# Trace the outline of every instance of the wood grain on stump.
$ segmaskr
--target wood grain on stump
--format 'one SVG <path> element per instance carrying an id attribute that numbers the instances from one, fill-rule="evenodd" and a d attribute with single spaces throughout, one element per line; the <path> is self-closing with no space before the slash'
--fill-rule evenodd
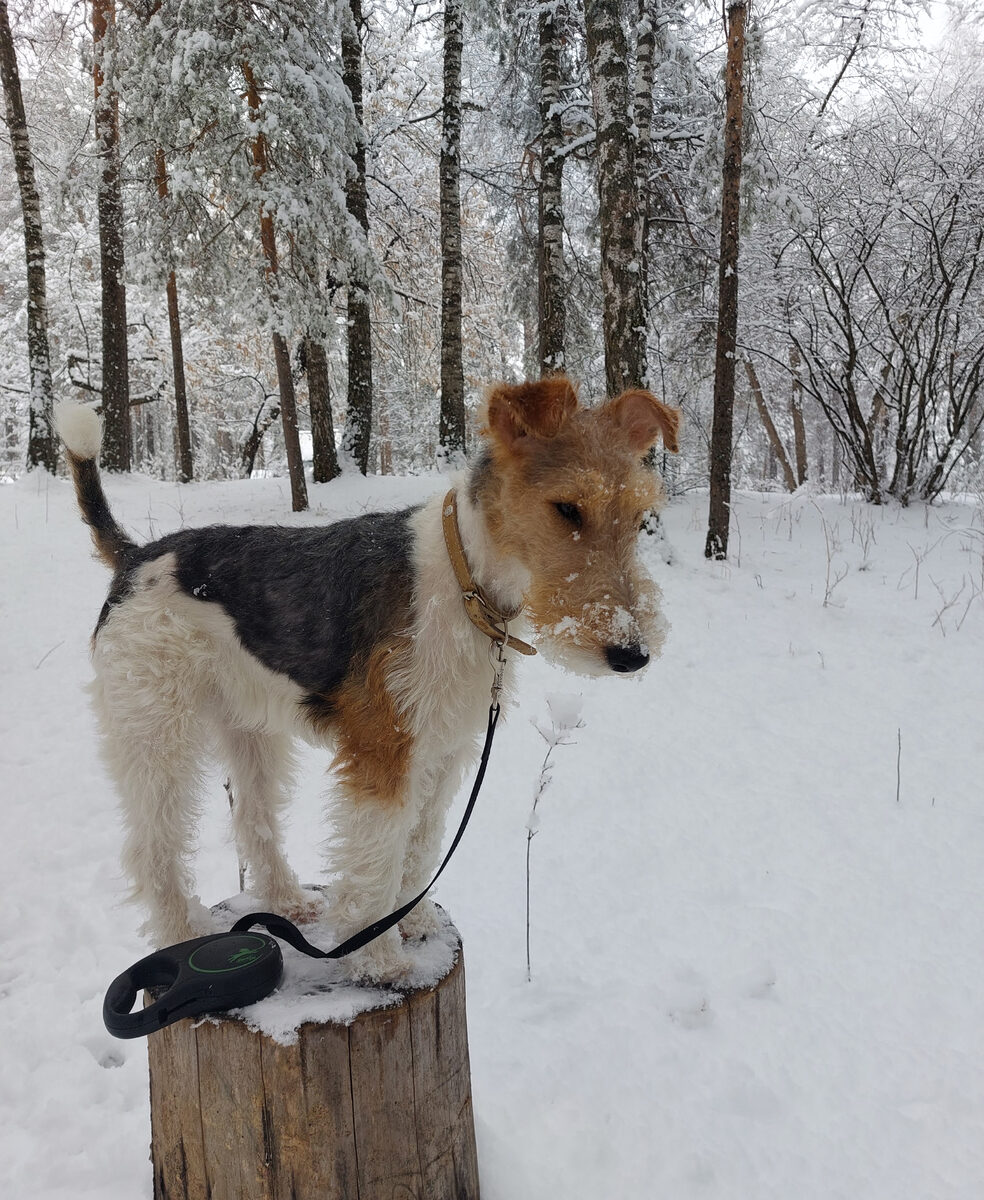
<path id="1" fill-rule="evenodd" d="M 233 1018 L 179 1022 L 149 1036 L 154 1200 L 478 1200 L 479 1192 L 466 1027 L 464 970 L 460 947 L 452 969 L 435 986 L 393 996 L 393 1005 L 361 1013 L 349 1024 L 308 1022 L 300 1026 L 296 1042 L 287 1046 Z"/>

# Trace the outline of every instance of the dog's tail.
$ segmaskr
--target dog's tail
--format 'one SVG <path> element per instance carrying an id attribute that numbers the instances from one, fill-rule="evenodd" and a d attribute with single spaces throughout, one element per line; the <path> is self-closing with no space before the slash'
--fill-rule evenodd
<path id="1" fill-rule="evenodd" d="M 126 550 L 136 545 L 114 519 L 102 486 L 98 463 L 98 457 L 102 440 L 102 421 L 92 408 L 72 403 L 64 403 L 57 406 L 55 412 L 55 427 L 65 446 L 74 481 L 78 503 L 84 520 L 90 527 L 97 552 L 107 565 L 114 569 L 120 566 Z"/>

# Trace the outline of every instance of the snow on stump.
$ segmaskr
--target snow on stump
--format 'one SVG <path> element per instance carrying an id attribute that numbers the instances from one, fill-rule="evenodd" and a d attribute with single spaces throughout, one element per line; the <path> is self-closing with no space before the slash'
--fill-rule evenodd
<path id="1" fill-rule="evenodd" d="M 479 1190 L 466 1025 L 464 968 L 459 934 L 449 922 L 436 947 L 428 940 L 419 975 L 435 977 L 402 993 L 316 977 L 308 961 L 285 946 L 285 979 L 277 994 L 233 1016 L 182 1021 L 149 1036 L 149 1051 L 154 1200 L 478 1200 Z M 319 963 L 322 973 L 340 968 Z"/>

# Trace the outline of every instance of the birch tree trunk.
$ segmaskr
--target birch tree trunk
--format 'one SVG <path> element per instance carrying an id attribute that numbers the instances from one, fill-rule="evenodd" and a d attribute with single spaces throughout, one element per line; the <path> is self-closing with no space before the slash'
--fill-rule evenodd
<path id="1" fill-rule="evenodd" d="M 354 277 L 348 285 L 348 373 L 347 410 L 343 445 L 362 473 L 367 474 L 372 421 L 372 355 L 370 299 L 364 268 L 353 268 Z M 365 143 L 363 117 L 363 90 L 361 34 L 363 19 L 361 0 L 348 0 L 347 12 L 343 12 L 342 42 L 343 82 L 351 97 L 357 124 L 357 142 L 353 152 L 353 171 L 347 182 L 346 197 L 348 210 L 368 236 L 368 217 Z"/>
<path id="2" fill-rule="evenodd" d="M 638 20 L 635 58 L 636 62 L 633 104 L 634 122 L 636 130 L 636 166 L 638 202 L 641 210 L 640 252 L 641 299 L 645 325 L 648 330 L 650 310 L 649 289 L 650 183 L 653 166 L 653 147 L 652 130 L 654 106 L 653 92 L 657 49 L 657 21 L 659 17 L 659 0 L 638 0 Z"/>
<path id="3" fill-rule="evenodd" d="M 280 408 L 291 489 L 293 511 L 304 511 L 309 507 L 299 441 L 295 393 L 288 344 L 282 333 L 274 332 L 272 337 L 280 398 Z M 273 217 L 266 207 L 261 204 L 260 215 L 261 243 L 267 265 L 266 270 L 275 309 L 277 304 L 279 263 Z M 246 86 L 251 121 L 257 121 L 261 104 L 259 87 L 249 63 L 244 61 L 241 67 Z M 269 165 L 266 138 L 261 131 L 251 140 L 255 180 L 260 181 L 267 172 Z"/>
<path id="4" fill-rule="evenodd" d="M 726 115 L 725 119 L 719 276 L 719 296 L 710 463 L 710 495 L 708 528 L 704 557 L 721 560 L 727 557 L 731 504 L 731 466 L 733 443 L 733 418 L 737 337 L 740 188 L 742 157 L 744 44 L 747 9 L 745 0 L 739 0 L 727 8 L 727 60 L 725 72 Z"/>
<path id="5" fill-rule="evenodd" d="M 102 464 L 109 471 L 128 471 L 131 465 L 131 439 L 122 190 L 121 185 L 118 95 L 111 76 L 107 77 L 104 65 L 111 63 L 116 52 L 116 19 L 115 0 L 92 0 L 93 64 L 96 136 L 103 162 L 97 197 L 100 252 L 102 355 L 102 413 L 104 422 Z"/>
<path id="6" fill-rule="evenodd" d="M 440 230 L 442 271 L 441 364 L 441 398 L 439 428 L 439 451 L 449 458 L 463 455 L 465 450 L 465 424 L 462 334 L 462 251 L 460 195 L 461 103 L 461 69 L 463 34 L 462 0 L 445 0 L 444 19 L 444 78 L 442 132 L 440 159 Z"/>
<path id="7" fill-rule="evenodd" d="M 190 482 L 193 478 L 193 459 L 183 353 L 183 347 L 175 270 L 170 269 L 166 285 L 167 308 L 173 372 L 178 450 L 178 478 L 180 482 Z M 155 153 L 156 184 L 161 205 L 165 207 L 169 194 L 167 168 L 163 150 L 158 148 Z"/>
<path id="8" fill-rule="evenodd" d="M 328 364 L 324 344 L 317 338 L 309 337 L 305 340 L 304 349 L 308 384 L 313 446 L 312 469 L 314 483 L 329 482 L 339 474 L 331 407 Z"/>
<path id="9" fill-rule="evenodd" d="M 0 76 L 4 93 L 6 120 L 11 140 L 23 216 L 27 277 L 27 338 L 30 382 L 29 427 L 27 458 L 29 467 L 42 466 L 54 474 L 57 460 L 57 444 L 52 428 L 53 388 L 48 337 L 48 317 L 44 246 L 39 194 L 37 189 L 19 73 L 6 0 L 0 0 Z"/>
<path id="10" fill-rule="evenodd" d="M 540 60 L 540 174 L 538 190 L 538 287 L 539 365 L 542 376 L 563 371 L 565 366 L 566 302 L 563 235 L 564 231 L 562 182 L 564 162 L 561 112 L 562 92 L 562 38 L 566 12 L 563 0 L 552 5 L 542 4 L 539 9 L 538 22 Z"/>
<path id="11" fill-rule="evenodd" d="M 607 392 L 613 396 L 628 388 L 647 385 L 646 342 L 642 288 L 642 209 L 637 192 L 636 145 L 633 132 L 627 43 L 616 0 L 585 0 L 586 44 L 596 126 L 603 317 Z"/>

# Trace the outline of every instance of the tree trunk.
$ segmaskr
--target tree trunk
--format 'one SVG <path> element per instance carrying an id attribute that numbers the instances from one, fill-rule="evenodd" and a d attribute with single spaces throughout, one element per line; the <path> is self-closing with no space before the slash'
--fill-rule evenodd
<path id="1" fill-rule="evenodd" d="M 646 343 L 642 289 L 642 213 L 637 190 L 636 162 L 628 68 L 628 49 L 617 0 L 585 0 L 586 43 L 595 117 L 601 241 L 601 272 L 607 393 L 613 396 L 628 388 L 647 386 Z"/>
<path id="2" fill-rule="evenodd" d="M 169 272 L 166 287 L 169 332 L 172 358 L 178 450 L 178 478 L 180 482 L 190 482 L 193 477 L 193 460 L 183 354 L 183 348 L 175 270 Z M 168 198 L 168 179 L 165 157 L 162 149 L 158 148 L 155 153 L 156 181 L 159 199 L 164 207 Z"/>
<path id="3" fill-rule="evenodd" d="M 642 307 L 645 327 L 649 329 L 650 303 L 649 289 L 650 211 L 650 179 L 653 172 L 653 151 L 652 130 L 654 106 L 653 92 L 657 49 L 657 31 L 656 24 L 660 14 L 658 0 L 638 0 L 638 18 L 636 46 L 636 61 L 633 109 L 636 132 L 636 169 L 638 202 L 641 210 L 640 249 L 640 278 Z"/>
<path id="4" fill-rule="evenodd" d="M 460 949 L 452 969 L 436 986 L 393 992 L 388 1006 L 362 1011 L 350 1023 L 305 1021 L 291 1045 L 250 1029 L 241 1018 L 228 1015 L 205 1021 L 182 1020 L 151 1034 L 148 1043 L 154 1200 L 480 1200 L 468 1047 L 464 969 Z"/>
<path id="5" fill-rule="evenodd" d="M 0 77 L 4 92 L 6 119 L 11 141 L 22 208 L 27 272 L 27 338 L 30 382 L 29 427 L 27 459 L 29 467 L 42 466 L 54 474 L 57 461 L 57 442 L 52 429 L 53 388 L 48 337 L 48 317 L 44 247 L 39 194 L 37 189 L 19 73 L 6 0 L 0 0 Z"/>
<path id="6" fill-rule="evenodd" d="M 538 16 L 540 63 L 540 173 L 538 191 L 538 293 L 539 365 L 542 376 L 562 372 L 565 366 L 566 289 L 563 240 L 564 230 L 562 184 L 564 162 L 563 149 L 563 130 L 560 110 L 562 99 L 562 38 L 566 13 L 563 0 L 556 5 L 540 5 Z"/>
<path id="7" fill-rule="evenodd" d="M 796 490 L 797 482 L 784 447 L 770 415 L 757 373 L 751 361 L 745 357 L 743 364 L 762 424 L 766 432 L 772 454 L 775 460 L 781 468 L 787 490 L 791 492 Z"/>
<path id="8" fill-rule="evenodd" d="M 348 289 L 348 373 L 347 410 L 343 446 L 363 474 L 367 474 L 372 422 L 372 352 L 370 300 L 366 276 L 367 266 L 353 266 Z M 353 168 L 346 185 L 347 208 L 367 236 L 368 218 L 365 141 L 363 119 L 363 90 L 361 33 L 363 25 L 361 0 L 348 0 L 347 12 L 343 11 L 342 42 L 343 80 L 351 98 L 357 123 L 357 141 L 353 151 Z"/>
<path id="9" fill-rule="evenodd" d="M 461 107 L 461 68 L 463 33 L 462 0 L 445 0 L 444 19 L 444 71 L 442 133 L 440 157 L 440 221 L 442 297 L 441 335 L 441 398 L 439 428 L 439 453 L 449 459 L 462 456 L 465 450 L 465 423 L 462 330 L 462 251 L 460 193 Z"/>
<path id="10" fill-rule="evenodd" d="M 808 479 L 808 463 L 805 424 L 803 418 L 802 401 L 803 387 L 799 372 L 801 361 L 799 352 L 795 345 L 790 347 L 789 360 L 792 376 L 792 385 L 790 399 L 790 410 L 793 424 L 796 465 L 798 484 L 802 485 Z"/>
<path id="11" fill-rule="evenodd" d="M 331 400 L 327 357 L 323 343 L 319 339 L 308 337 L 304 345 L 312 430 L 313 453 L 312 466 L 313 481 L 319 483 L 329 482 L 339 474 L 331 407 Z"/>
<path id="12" fill-rule="evenodd" d="M 109 471 L 128 471 L 131 465 L 131 422 L 130 418 L 123 212 L 121 180 L 118 96 L 112 78 L 107 78 L 103 64 L 112 63 L 117 47 L 115 0 L 92 0 L 93 62 L 96 137 L 103 162 L 97 197 L 100 252 L 102 355 L 102 412 L 104 423 L 102 454 L 102 466 Z"/>
<path id="13" fill-rule="evenodd" d="M 255 466 L 256 457 L 262 443 L 263 436 L 270 427 L 280 416 L 280 406 L 275 406 L 270 409 L 265 419 L 260 420 L 267 400 L 264 400 L 256 414 L 251 431 L 244 442 L 240 452 L 240 463 L 243 478 L 249 479 Z"/>
<path id="14" fill-rule="evenodd" d="M 744 0 L 727 9 L 727 61 L 725 75 L 726 118 L 724 136 L 718 318 L 710 459 L 710 495 L 708 528 L 704 556 L 714 559 L 727 559 L 731 503 L 731 465 L 733 446 L 733 418 L 737 340 L 740 190 L 742 155 L 744 43 L 747 8 Z"/>
<path id="15" fill-rule="evenodd" d="M 291 490 L 293 511 L 304 511 L 309 507 L 299 440 L 295 393 L 290 364 L 290 353 L 285 337 L 279 332 L 273 332 L 273 343 L 280 396 L 280 406 Z M 261 205 L 260 212 L 261 243 L 267 263 L 266 272 L 275 310 L 277 306 L 279 265 L 273 217 L 265 205 Z M 241 66 L 246 86 L 251 122 L 258 119 L 261 102 L 259 88 L 249 63 L 244 61 Z M 252 152 L 254 167 L 254 179 L 260 182 L 268 168 L 268 155 L 265 135 L 259 132 L 252 142 Z"/>

